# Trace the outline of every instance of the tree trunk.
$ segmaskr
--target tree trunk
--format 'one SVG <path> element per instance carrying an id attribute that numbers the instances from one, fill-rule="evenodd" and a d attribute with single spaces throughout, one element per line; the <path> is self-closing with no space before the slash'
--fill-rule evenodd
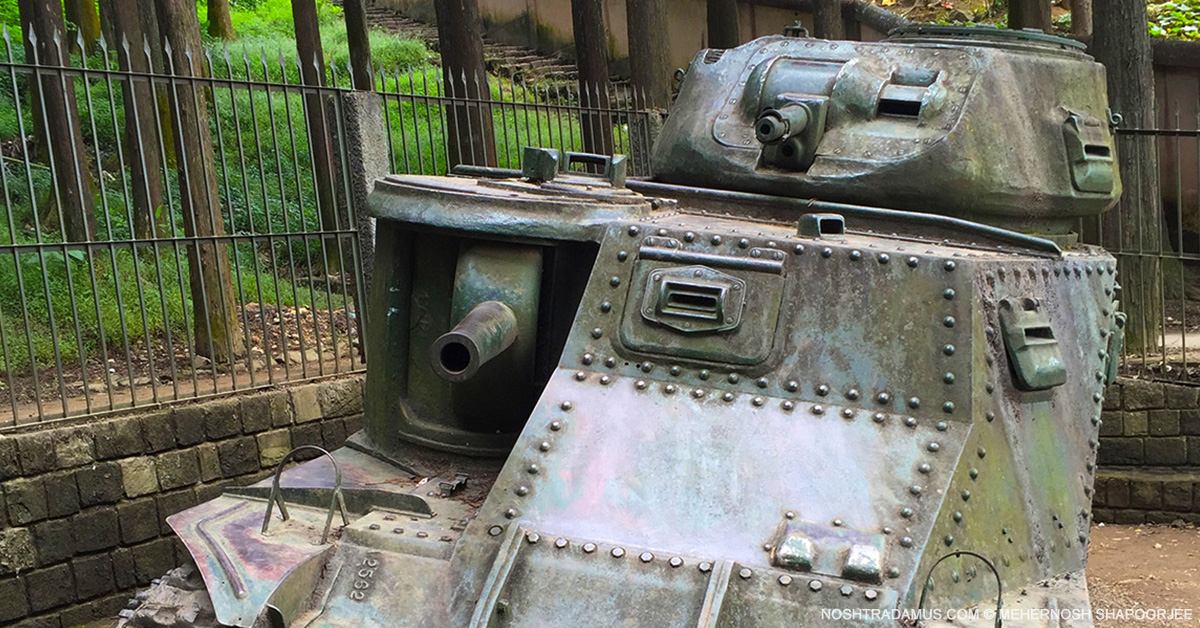
<path id="1" fill-rule="evenodd" d="M 74 242 L 89 241 L 94 232 L 93 193 L 73 81 L 52 70 L 39 71 L 40 80 L 30 82 L 33 118 L 32 122 L 39 139 L 38 157 L 51 165 L 55 184 L 54 200 L 61 215 L 61 224 L 65 239 Z M 30 63 L 46 66 L 65 66 L 69 61 L 68 49 L 55 41 L 65 43 L 65 28 L 60 4 L 55 0 L 21 0 L 18 4 L 24 37 L 26 54 Z M 36 39 L 36 45 L 31 41 L 30 32 Z"/>
<path id="2" fill-rule="evenodd" d="M 1041 30 L 1045 32 L 1052 32 L 1051 13 L 1051 0 L 1010 0 L 1009 4 L 1008 25 L 1010 29 L 1018 29 L 1031 28 Z"/>
<path id="3" fill-rule="evenodd" d="M 208 0 L 207 8 L 208 34 L 212 37 L 224 40 L 233 40 L 236 36 L 232 22 L 230 0 Z"/>
<path id="4" fill-rule="evenodd" d="M 708 44 L 710 48 L 726 49 L 735 47 L 741 43 L 740 38 L 738 5 L 737 0 L 706 0 Z"/>
<path id="5" fill-rule="evenodd" d="M 1093 12 L 1093 0 L 1071 0 L 1071 35 L 1077 38 L 1086 38 L 1090 36 L 1092 32 Z"/>
<path id="6" fill-rule="evenodd" d="M 321 92 L 314 91 L 305 95 L 306 122 L 311 159 L 313 164 L 319 216 L 322 231 L 332 231 L 350 227 L 339 224 L 337 206 L 335 196 L 334 159 L 324 96 Z M 301 81 L 304 85 L 318 87 L 325 86 L 325 67 L 315 0 L 292 0 L 293 15 Z M 340 272 L 342 264 L 337 254 L 336 236 L 323 236 L 323 246 L 326 272 Z"/>
<path id="7" fill-rule="evenodd" d="M 1163 223 L 1159 192 L 1158 152 L 1152 136 L 1123 136 L 1119 142 L 1117 155 L 1124 192 L 1116 209 L 1104 218 L 1103 244 L 1118 255 L 1122 280 L 1122 304 L 1129 317 L 1126 329 L 1126 345 L 1132 350 L 1158 347 L 1161 316 L 1161 290 L 1159 261 L 1156 255 L 1161 251 Z M 1095 4 L 1091 54 L 1106 67 L 1110 107 L 1123 117 L 1122 126 L 1126 128 L 1154 128 L 1156 120 L 1152 58 L 1145 3 L 1141 0 L 1109 0 Z"/>
<path id="8" fill-rule="evenodd" d="M 665 0 L 626 0 L 631 82 L 643 100 L 645 106 L 667 108 L 670 102 L 672 72 L 670 68 L 666 18 L 667 11 Z"/>
<path id="9" fill-rule="evenodd" d="M 347 44 L 350 56 L 350 66 L 353 77 L 353 89 L 364 91 L 373 91 L 374 87 L 370 43 L 365 11 L 363 4 L 365 0 L 343 0 L 343 10 L 347 33 Z"/>
<path id="10" fill-rule="evenodd" d="M 813 0 L 813 5 L 814 37 L 829 40 L 840 40 L 845 38 L 845 30 L 842 13 L 842 0 Z"/>
<path id="11" fill-rule="evenodd" d="M 157 134 L 159 130 L 156 117 L 155 91 L 151 81 L 142 78 L 127 77 L 121 81 L 124 117 L 124 154 L 133 185 L 133 214 L 134 234 L 137 239 L 147 239 L 165 235 L 166 229 L 159 230 L 164 217 L 159 210 L 163 203 L 161 160 Z M 151 64 L 145 53 L 145 41 L 137 4 L 122 0 L 107 0 L 104 8 L 113 27 L 119 66 L 122 71 L 146 75 L 152 71 Z"/>
<path id="12" fill-rule="evenodd" d="M 149 64 L 155 74 L 166 74 L 162 43 L 163 39 L 160 30 L 156 7 L 153 0 L 136 3 L 143 36 L 146 46 L 138 50 L 139 54 L 145 58 L 149 49 Z M 171 112 L 169 106 L 167 84 L 160 82 L 155 85 L 155 91 L 158 102 L 157 110 L 152 109 L 150 115 L 157 113 L 163 151 L 162 156 L 166 159 L 169 166 L 174 166 L 176 151 L 174 144 L 174 136 Z"/>
<path id="13" fill-rule="evenodd" d="M 446 132 L 449 148 L 447 168 L 462 164 L 496 166 L 492 111 L 489 103 L 490 95 L 483 52 L 482 27 L 477 0 L 434 0 L 438 25 L 439 49 L 441 53 L 446 94 L 455 99 L 446 115 Z"/>
<path id="14" fill-rule="evenodd" d="M 96 0 L 64 0 L 63 6 L 67 19 L 73 23 L 82 37 L 86 53 L 91 54 L 101 34 L 101 26 L 96 4 Z M 74 47 L 74 41 L 72 41 L 68 48 Z"/>
<path id="15" fill-rule="evenodd" d="M 612 119 L 609 111 L 585 111 L 590 108 L 605 110 L 610 109 L 607 41 L 604 25 L 602 0 L 572 0 L 573 33 L 576 52 L 580 103 L 585 110 L 581 114 L 581 127 L 584 152 L 603 154 L 613 154 L 613 138 Z"/>
<path id="16" fill-rule="evenodd" d="M 189 275 L 194 315 L 194 346 L 197 353 L 207 356 L 215 363 L 228 363 L 244 351 L 232 285 L 228 243 L 210 238 L 225 235 L 214 163 L 214 152 L 210 134 L 205 88 L 189 77 L 204 76 L 204 55 L 200 43 L 199 23 L 194 0 L 155 0 L 165 50 L 169 43 L 170 51 L 164 56 L 175 76 L 168 90 L 170 110 L 174 115 L 173 124 L 179 174 L 179 199 L 182 212 L 185 235 L 194 239 L 188 246 Z"/>
<path id="17" fill-rule="evenodd" d="M 100 28 L 104 41 L 107 42 L 109 51 L 114 51 L 119 50 L 120 39 L 117 35 L 112 16 L 115 9 L 116 0 L 98 0 L 97 4 L 99 16 Z"/>

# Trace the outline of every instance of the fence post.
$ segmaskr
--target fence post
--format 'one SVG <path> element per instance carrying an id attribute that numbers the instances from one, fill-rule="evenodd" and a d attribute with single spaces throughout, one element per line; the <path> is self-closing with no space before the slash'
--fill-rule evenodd
<path id="1" fill-rule="evenodd" d="M 375 238 L 375 219 L 369 216 L 367 210 L 367 198 L 374 188 L 376 180 L 389 174 L 388 143 L 383 114 L 383 98 L 375 92 L 346 91 L 340 92 L 342 119 L 341 124 L 334 127 L 342 135 L 337 142 L 345 157 L 343 162 L 348 171 L 343 174 L 347 183 L 349 198 L 343 199 L 346 215 L 353 219 L 360 250 L 362 279 L 359 288 L 360 293 L 368 293 L 373 269 Z"/>

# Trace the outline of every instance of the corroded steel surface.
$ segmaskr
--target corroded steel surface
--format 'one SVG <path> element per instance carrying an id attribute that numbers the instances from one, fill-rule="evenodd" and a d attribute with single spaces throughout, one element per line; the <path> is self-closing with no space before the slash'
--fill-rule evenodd
<path id="1" fill-rule="evenodd" d="M 971 552 L 995 565 L 1008 607 L 1088 609 L 1083 580 L 1100 407 L 1120 329 L 1114 259 L 1106 253 L 947 217 L 657 183 L 619 184 L 585 175 L 524 180 L 395 176 L 381 182 L 372 201 L 379 226 L 364 430 L 336 453 L 352 521 L 320 545 L 332 483 L 328 463 L 318 459 L 287 471 L 281 480 L 293 519 L 260 534 L 263 486 L 241 489 L 170 520 L 198 559 L 221 621 L 248 627 L 264 612 L 287 626 L 518 627 L 567 626 L 712 627 L 897 625 L 890 613 L 915 610 L 924 591 L 926 608 L 953 609 L 994 605 L 999 588 L 990 568 Z M 505 334 L 467 379 L 445 378 L 438 340 L 488 302 Z"/>

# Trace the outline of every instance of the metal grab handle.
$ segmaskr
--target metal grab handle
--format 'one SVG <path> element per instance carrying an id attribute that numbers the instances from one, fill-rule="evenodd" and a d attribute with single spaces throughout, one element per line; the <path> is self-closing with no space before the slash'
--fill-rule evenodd
<path id="1" fill-rule="evenodd" d="M 932 573 L 941 562 L 948 558 L 966 555 L 974 557 L 980 560 L 991 570 L 995 577 L 997 585 L 995 628 L 1002 628 L 1002 583 L 997 568 L 988 558 L 978 553 L 966 550 L 958 550 L 941 557 L 932 565 L 927 573 L 918 604 L 916 626 L 920 626 L 920 613 L 923 608 L 931 580 Z"/>
<path id="2" fill-rule="evenodd" d="M 603 168 L 601 176 L 607 180 L 615 187 L 624 187 L 627 173 L 627 160 L 625 155 L 605 155 L 579 152 L 565 151 L 561 168 L 562 172 L 569 172 L 573 164 L 585 164 L 599 166 Z"/>
<path id="3" fill-rule="evenodd" d="M 335 506 L 340 507 L 343 525 L 349 525 L 346 507 L 341 488 L 342 480 L 340 469 L 336 461 L 328 451 L 320 447 L 312 445 L 302 445 L 291 450 L 278 464 L 273 478 L 272 489 L 268 500 L 268 504 L 263 523 L 261 533 L 265 535 L 268 530 L 274 505 L 278 503 L 282 520 L 287 521 L 290 517 L 287 511 L 286 505 L 281 495 L 280 478 L 284 467 L 294 456 L 303 451 L 310 450 L 315 450 L 330 460 L 335 472 L 335 484 L 325 523 L 324 531 L 321 538 L 321 545 L 325 544 L 331 529 Z"/>

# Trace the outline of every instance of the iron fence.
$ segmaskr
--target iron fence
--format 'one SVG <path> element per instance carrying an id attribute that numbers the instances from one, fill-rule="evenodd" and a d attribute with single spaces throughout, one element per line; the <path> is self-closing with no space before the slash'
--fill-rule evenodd
<path id="1" fill-rule="evenodd" d="M 351 79 L 345 67 L 323 66 L 326 87 L 303 85 L 295 56 L 229 50 L 172 51 L 100 46 L 86 54 L 81 43 L 41 42 L 52 46 L 54 64 L 29 36 L 23 45 L 6 29 L 0 68 L 0 183 L 4 212 L 0 225 L 0 430 L 37 422 L 100 414 L 357 371 L 364 369 L 362 262 L 356 225 L 365 208 L 354 206 L 348 148 L 339 143 L 346 120 L 340 99 Z M 445 174 L 453 144 L 465 135 L 485 147 L 473 164 L 519 167 L 522 145 L 537 145 L 577 151 L 598 147 L 631 154 L 630 174 L 645 173 L 650 116 L 626 87 L 579 91 L 570 81 L 490 79 L 474 99 L 444 82 L 440 67 L 377 70 L 374 83 L 382 97 L 391 172 Z M 451 124 L 455 107 L 472 112 L 482 124 Z M 598 119 L 604 126 L 602 141 L 587 135 Z M 56 113 L 55 98 L 69 105 Z"/>
<path id="2" fill-rule="evenodd" d="M 1189 116 L 1173 105 L 1170 116 L 1175 128 L 1143 129 L 1117 128 L 1117 155 L 1122 161 L 1158 173 L 1156 185 L 1137 180 L 1124 182 L 1124 192 L 1118 208 L 1080 226 L 1086 242 L 1102 245 L 1118 258 L 1121 307 L 1128 313 L 1127 340 L 1121 366 L 1122 373 L 1138 377 L 1183 382 L 1200 382 L 1200 157 L 1200 120 L 1193 102 Z"/>

